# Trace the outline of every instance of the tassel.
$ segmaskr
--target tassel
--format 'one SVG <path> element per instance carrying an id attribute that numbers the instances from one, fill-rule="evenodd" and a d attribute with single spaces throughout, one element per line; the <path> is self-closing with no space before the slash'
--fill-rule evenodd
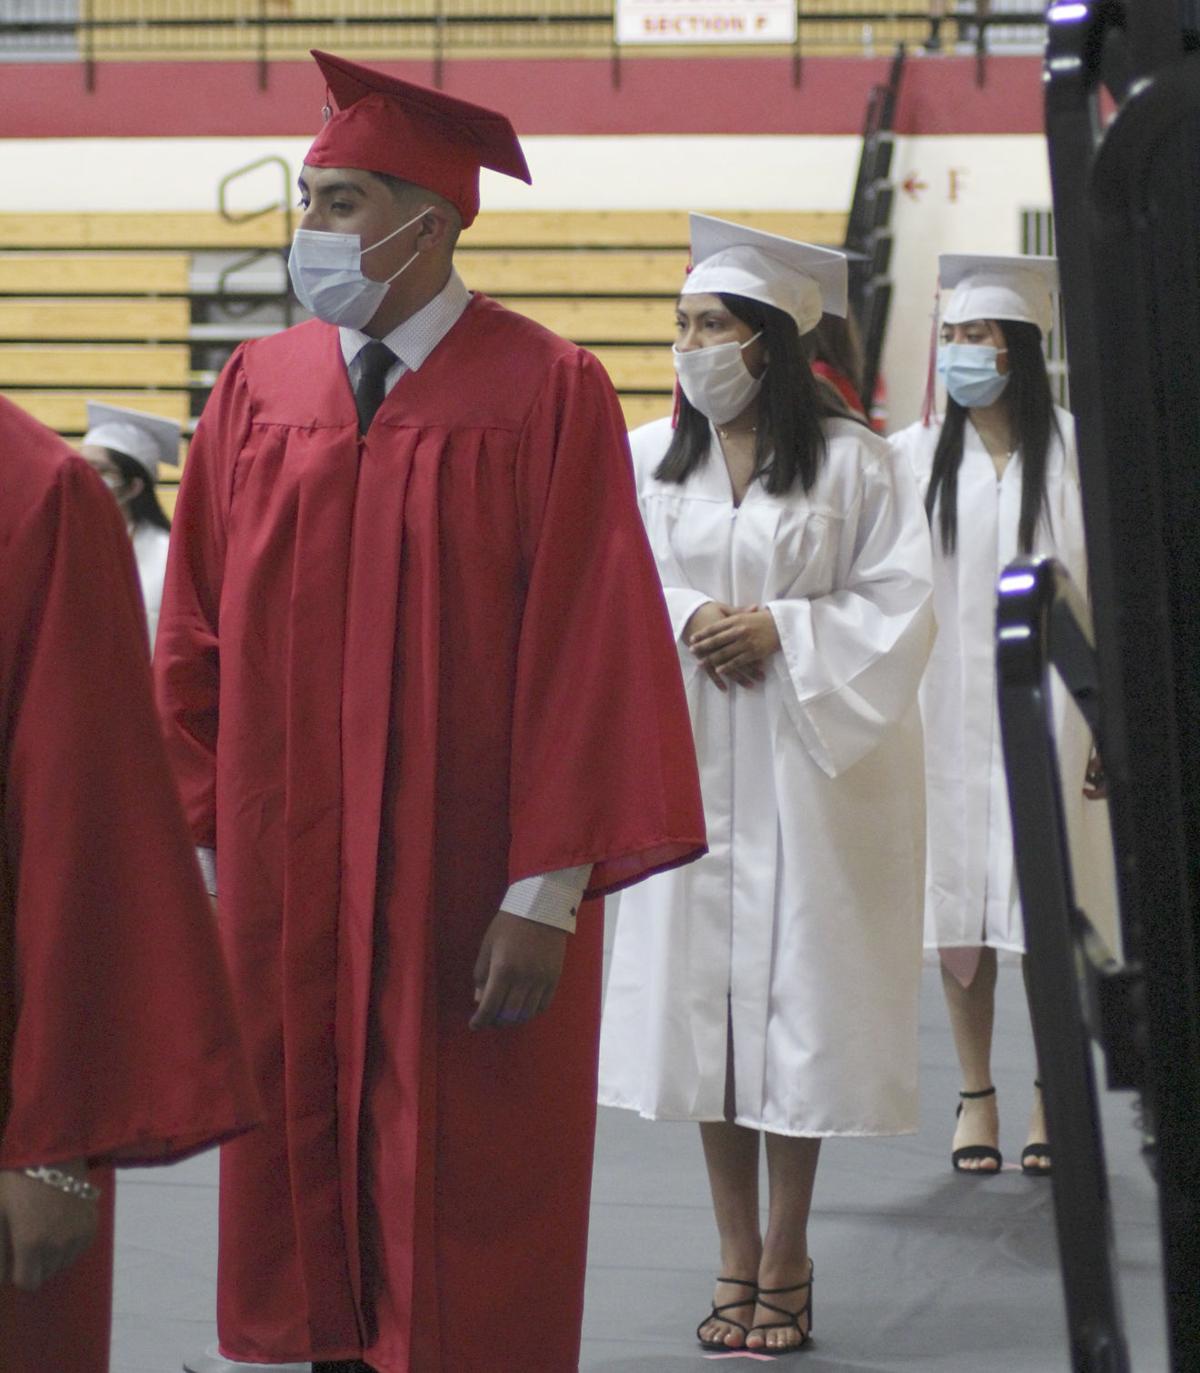
<path id="1" fill-rule="evenodd" d="M 673 406 L 671 420 L 671 429 L 677 429 L 680 413 L 681 389 L 677 378 L 673 390 Z M 685 267 L 685 277 L 691 273 L 693 268 L 689 249 L 689 259 Z"/>
<path id="2" fill-rule="evenodd" d="M 921 416 L 923 426 L 927 428 L 938 418 L 936 411 L 936 367 L 940 314 L 940 281 L 935 291 L 931 322 L 931 326 L 926 383 Z"/>

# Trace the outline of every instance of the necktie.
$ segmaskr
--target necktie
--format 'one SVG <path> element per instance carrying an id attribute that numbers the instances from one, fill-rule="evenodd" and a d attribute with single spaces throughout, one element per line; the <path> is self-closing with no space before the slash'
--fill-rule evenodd
<path id="1" fill-rule="evenodd" d="M 358 416 L 360 435 L 368 431 L 374 416 L 385 396 L 384 382 L 387 373 L 397 360 L 393 351 L 380 341 L 372 340 L 360 351 L 359 360 L 358 380 L 355 389 L 355 399 Z"/>

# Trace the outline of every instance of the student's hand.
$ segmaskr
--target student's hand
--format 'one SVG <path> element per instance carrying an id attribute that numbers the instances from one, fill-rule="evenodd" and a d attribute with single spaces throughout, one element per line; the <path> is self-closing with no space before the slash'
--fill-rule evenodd
<path id="1" fill-rule="evenodd" d="M 545 1011 L 551 1004 L 562 970 L 568 936 L 565 930 L 500 910 L 491 922 L 484 936 L 474 970 L 476 1011 L 470 1022 L 470 1028 L 475 1030 L 490 1026 L 506 1028 L 523 1024 Z"/>
<path id="2" fill-rule="evenodd" d="M 696 633 L 690 640 L 692 651 L 711 674 L 716 673 L 726 677 L 757 672 L 761 681 L 761 663 L 778 651 L 781 645 L 775 619 L 768 610 L 750 607 L 732 611 L 720 621 Z"/>
<path id="3" fill-rule="evenodd" d="M 734 608 L 718 602 L 711 601 L 703 604 L 693 613 L 684 627 L 683 640 L 694 652 L 697 641 L 706 632 L 721 626 L 732 616 L 738 613 Z M 728 681 L 747 688 L 763 680 L 765 675 L 757 663 L 744 668 L 733 669 L 721 674 L 715 666 L 701 657 L 701 665 L 712 682 L 723 692 L 728 690 Z"/>
<path id="4" fill-rule="evenodd" d="M 0 1285 L 11 1284 L 24 1291 L 35 1291 L 50 1277 L 69 1266 L 84 1252 L 94 1237 L 98 1219 L 98 1203 L 69 1195 L 17 1170 L 0 1170 Z M 56 1168 L 82 1179 L 88 1175 L 84 1160 L 54 1164 Z"/>

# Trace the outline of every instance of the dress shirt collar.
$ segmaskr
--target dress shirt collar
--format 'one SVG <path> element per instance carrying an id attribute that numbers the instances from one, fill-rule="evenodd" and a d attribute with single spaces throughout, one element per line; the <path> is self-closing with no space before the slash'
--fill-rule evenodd
<path id="1" fill-rule="evenodd" d="M 392 350 L 407 369 L 417 371 L 458 320 L 470 302 L 471 294 L 453 267 L 444 289 L 422 308 L 393 329 L 381 341 Z M 344 360 L 348 368 L 371 337 L 354 329 L 339 327 L 340 343 Z"/>

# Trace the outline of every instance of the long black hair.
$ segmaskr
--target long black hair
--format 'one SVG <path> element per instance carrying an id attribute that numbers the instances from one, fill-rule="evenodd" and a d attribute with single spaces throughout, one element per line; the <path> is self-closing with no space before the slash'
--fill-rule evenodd
<path id="1" fill-rule="evenodd" d="M 768 362 L 758 397 L 754 477 L 759 478 L 767 492 L 775 496 L 787 493 L 798 482 L 806 494 L 817 480 L 827 449 L 821 419 L 844 413 L 820 392 L 805 354 L 794 318 L 776 307 L 733 294 L 719 293 L 719 298 L 731 314 L 761 334 Z M 682 483 L 704 462 L 710 446 L 709 420 L 680 393 L 677 427 L 654 475 L 660 480 Z"/>
<path id="2" fill-rule="evenodd" d="M 857 411 L 851 409 L 840 389 L 828 378 L 815 373 L 821 379 L 827 380 L 841 399 L 848 417 L 862 419 L 866 414 L 867 406 L 863 397 L 863 370 L 864 364 L 861 340 L 855 321 L 850 314 L 845 317 L 824 313 L 816 326 L 802 341 L 809 361 L 821 363 L 845 379 L 859 400 Z"/>
<path id="3" fill-rule="evenodd" d="M 1041 332 L 1037 325 L 1025 321 L 995 320 L 1008 351 L 1009 381 L 1004 393 L 1015 450 L 1019 447 L 1022 459 L 1022 486 L 1017 546 L 1022 554 L 1031 553 L 1037 525 L 1043 514 L 1049 519 L 1046 489 L 1047 458 L 1052 435 L 1061 438 L 1041 344 Z M 934 456 L 925 505 L 931 528 L 935 523 L 944 552 L 953 555 L 957 541 L 957 483 L 969 410 L 948 396 L 945 414 Z"/>
<path id="4" fill-rule="evenodd" d="M 128 519 L 131 525 L 148 524 L 169 532 L 170 522 L 158 499 L 155 481 L 140 462 L 119 450 L 105 447 L 105 452 L 109 460 L 119 472 L 126 486 L 136 479 L 142 481 L 142 488 L 126 508 Z"/>

